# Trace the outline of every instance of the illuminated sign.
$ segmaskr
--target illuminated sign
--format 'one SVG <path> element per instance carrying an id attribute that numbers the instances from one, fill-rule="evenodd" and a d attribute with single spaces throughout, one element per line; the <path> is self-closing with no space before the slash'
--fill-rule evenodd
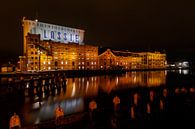
<path id="1" fill-rule="evenodd" d="M 83 30 L 72 28 L 56 25 L 41 22 L 29 20 L 23 20 L 24 37 L 27 36 L 27 33 L 36 34 L 40 34 L 41 41 L 42 40 L 51 40 L 57 42 L 65 43 L 72 42 L 81 44 L 83 43 L 84 35 L 84 30 Z"/>

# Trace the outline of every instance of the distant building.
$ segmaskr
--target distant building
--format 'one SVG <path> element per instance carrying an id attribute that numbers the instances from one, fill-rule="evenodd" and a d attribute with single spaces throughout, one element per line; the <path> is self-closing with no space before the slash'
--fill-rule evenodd
<path id="1" fill-rule="evenodd" d="M 135 53 L 122 51 L 116 51 L 108 49 L 107 50 L 99 55 L 99 68 L 102 69 L 137 69 L 141 68 L 141 62 L 142 60 L 140 56 L 139 58 L 139 55 Z"/>
<path id="2" fill-rule="evenodd" d="M 151 69 L 166 68 L 167 63 L 166 59 L 166 55 L 167 54 L 158 52 L 154 51 L 156 52 L 141 52 L 137 53 L 142 59 L 142 64 L 141 62 L 142 68 Z"/>
<path id="3" fill-rule="evenodd" d="M 132 69 L 155 69 L 166 68 L 166 54 L 158 52 L 138 52 L 140 53 L 125 51 L 116 51 L 108 49 L 107 50 L 99 55 L 99 68 L 102 69 L 127 69 L 125 70 Z"/>
<path id="4" fill-rule="evenodd" d="M 16 65 L 10 64 L 5 64 L 1 66 L 1 72 L 5 73 L 6 72 L 15 72 L 16 67 L 14 66 Z"/>

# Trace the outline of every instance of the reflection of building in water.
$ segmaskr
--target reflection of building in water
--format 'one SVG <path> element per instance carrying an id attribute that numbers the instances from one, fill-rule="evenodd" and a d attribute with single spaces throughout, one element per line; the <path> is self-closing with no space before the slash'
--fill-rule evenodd
<path id="1" fill-rule="evenodd" d="M 101 76 L 99 79 L 99 84 L 100 88 L 104 90 L 105 92 L 109 93 L 112 89 L 119 88 L 119 89 L 125 87 L 130 87 L 145 86 L 149 87 L 153 86 L 157 86 L 164 85 L 166 82 L 166 72 L 164 71 L 149 71 L 145 72 L 129 72 L 124 75 L 120 76 Z"/>
<path id="2" fill-rule="evenodd" d="M 25 117 L 25 123 L 33 124 L 31 122 L 37 121 L 35 122 L 38 123 L 42 121 L 54 118 L 54 113 L 55 109 L 58 105 L 59 103 L 64 110 L 66 115 L 69 114 L 78 112 L 84 110 L 84 102 L 83 98 L 86 97 L 91 97 L 96 96 L 98 95 L 98 91 L 101 90 L 104 92 L 109 93 L 113 90 L 115 90 L 123 88 L 129 88 L 143 86 L 149 87 L 153 87 L 163 85 L 166 83 L 166 71 L 149 71 L 145 72 L 127 72 L 126 74 L 118 75 L 109 75 L 94 77 L 68 78 L 67 80 L 67 84 L 65 92 L 62 90 L 59 94 L 55 94 L 55 96 L 49 96 L 47 100 L 48 101 L 37 100 L 33 105 L 29 104 L 25 104 L 25 106 L 23 110 L 22 110 Z"/>
<path id="3" fill-rule="evenodd" d="M 97 77 L 84 77 L 86 78 L 82 77 L 84 78 L 71 78 L 67 79 L 67 83 L 66 94 L 65 96 L 68 98 L 76 97 L 85 96 L 94 96 L 98 94 L 98 81 Z"/>
<path id="4" fill-rule="evenodd" d="M 165 85 L 166 81 L 166 78 L 165 73 L 166 75 L 165 71 L 149 71 L 151 72 L 146 72 L 147 76 L 146 85 L 149 86 L 156 86 Z"/>
<path id="5" fill-rule="evenodd" d="M 84 110 L 84 101 L 82 97 L 78 98 L 70 99 L 63 100 L 60 100 L 53 98 L 46 102 L 42 102 L 42 104 L 41 104 L 38 102 L 34 103 L 33 105 L 27 104 L 25 104 L 25 106 L 23 110 L 22 109 L 22 113 L 24 116 L 24 122 L 27 124 L 37 124 L 41 122 L 50 120 L 55 118 L 55 110 L 59 103 L 62 108 L 63 108 L 65 115 L 72 114 L 79 112 L 85 111 Z"/>
<path id="6" fill-rule="evenodd" d="M 101 89 L 105 92 L 109 93 L 113 90 L 112 89 L 116 87 L 116 81 L 117 77 L 115 76 L 108 76 L 104 75 L 106 76 L 100 76 L 99 78 L 99 82 L 98 80 L 99 84 L 100 89 Z"/>
<path id="7" fill-rule="evenodd" d="M 165 71 L 149 71 L 145 72 L 131 72 L 127 73 L 127 77 L 123 76 L 125 77 L 120 77 L 119 80 L 119 85 L 125 85 L 134 86 L 132 87 L 137 86 L 157 86 L 164 85 L 166 82 L 166 78 Z"/>

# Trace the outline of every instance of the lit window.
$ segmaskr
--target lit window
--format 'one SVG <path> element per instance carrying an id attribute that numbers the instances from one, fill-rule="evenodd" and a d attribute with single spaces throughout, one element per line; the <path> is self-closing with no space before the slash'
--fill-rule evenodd
<path id="1" fill-rule="evenodd" d="M 96 65 L 96 62 L 93 63 Z"/>
<path id="2" fill-rule="evenodd" d="M 82 66 L 82 69 L 84 69 L 84 66 Z"/>
<path id="3" fill-rule="evenodd" d="M 79 70 L 81 68 L 79 65 Z"/>
<path id="4" fill-rule="evenodd" d="M 103 66 L 100 67 L 103 68 Z"/>
<path id="5" fill-rule="evenodd" d="M 49 64 L 51 64 L 50 60 L 48 63 Z"/>
<path id="6" fill-rule="evenodd" d="M 48 70 L 52 69 L 50 68 L 52 67 L 48 67 Z"/>
<path id="7" fill-rule="evenodd" d="M 84 62 L 81 63 L 84 65 Z"/>
<path id="8" fill-rule="evenodd" d="M 63 69 L 63 67 L 60 68 Z"/>
<path id="9" fill-rule="evenodd" d="M 93 62 L 90 63 L 93 65 Z"/>
<path id="10" fill-rule="evenodd" d="M 80 61 L 78 64 L 80 65 Z"/>
<path id="11" fill-rule="evenodd" d="M 67 66 L 67 61 L 65 63 Z"/>
<path id="12" fill-rule="evenodd" d="M 43 63 L 44 64 L 46 64 L 45 60 Z"/>
<path id="13" fill-rule="evenodd" d="M 60 63 L 63 64 L 63 61 Z"/>

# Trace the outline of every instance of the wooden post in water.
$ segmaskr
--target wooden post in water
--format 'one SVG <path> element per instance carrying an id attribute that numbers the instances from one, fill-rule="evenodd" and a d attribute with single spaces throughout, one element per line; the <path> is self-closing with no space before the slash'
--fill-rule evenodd
<path id="1" fill-rule="evenodd" d="M 93 100 L 89 103 L 89 107 L 90 111 L 89 114 L 90 112 L 89 116 L 90 114 L 90 119 L 92 122 L 93 116 L 93 112 L 96 108 L 97 110 L 97 103 Z"/>
<path id="2" fill-rule="evenodd" d="M 136 105 L 137 107 L 138 103 L 138 94 L 136 92 L 134 95 L 134 105 Z"/>
<path id="3" fill-rule="evenodd" d="M 135 119 L 135 115 L 134 108 L 132 105 L 131 110 L 131 119 Z"/>
<path id="4" fill-rule="evenodd" d="M 153 102 L 154 100 L 154 91 L 150 91 L 149 95 L 150 93 L 150 101 Z"/>
<path id="5" fill-rule="evenodd" d="M 168 93 L 167 89 L 163 89 L 163 96 L 166 98 L 168 94 Z"/>
<path id="6" fill-rule="evenodd" d="M 160 100 L 160 110 L 163 110 L 164 108 L 163 100 Z"/>
<path id="7" fill-rule="evenodd" d="M 150 105 L 151 104 L 147 103 L 147 114 L 151 114 L 151 110 Z"/>
<path id="8" fill-rule="evenodd" d="M 117 96 L 116 95 L 113 99 L 114 109 L 115 113 L 118 109 L 118 107 L 120 103 L 120 98 Z"/>

